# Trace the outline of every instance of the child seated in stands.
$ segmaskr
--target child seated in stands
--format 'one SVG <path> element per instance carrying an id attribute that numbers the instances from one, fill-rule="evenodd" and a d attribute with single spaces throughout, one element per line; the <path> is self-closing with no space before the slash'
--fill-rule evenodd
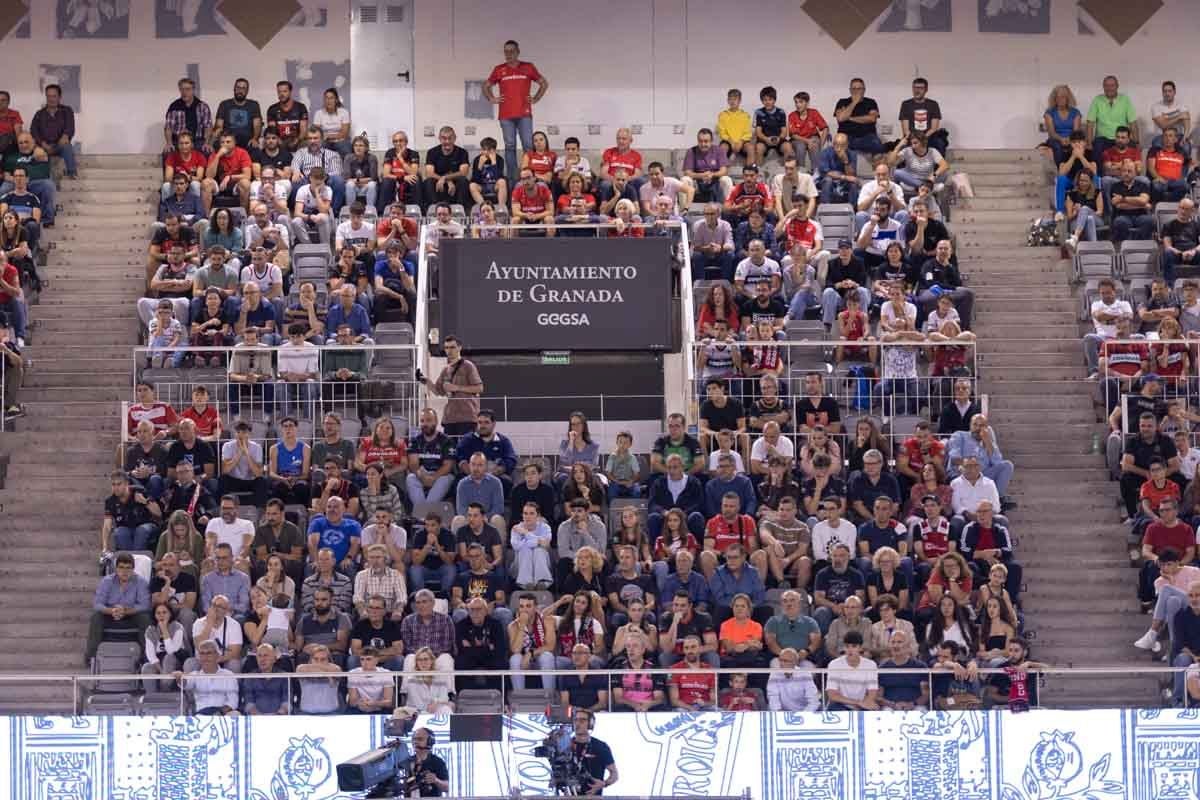
<path id="1" fill-rule="evenodd" d="M 760 710 L 757 697 L 748 687 L 748 676 L 744 673 L 735 673 L 730 676 L 730 686 L 720 691 L 718 703 L 720 709 L 724 711 L 753 711 Z"/>
<path id="2" fill-rule="evenodd" d="M 946 320 L 938 331 L 927 334 L 930 342 L 962 342 L 962 345 L 943 344 L 929 348 L 931 365 L 929 374 L 934 377 L 961 375 L 963 370 L 967 368 L 967 363 L 971 348 L 975 340 L 975 335 L 969 331 L 962 331 L 958 323 L 952 320 Z"/>
<path id="3" fill-rule="evenodd" d="M 869 322 L 866 312 L 861 308 L 860 297 L 857 292 L 848 292 L 845 299 L 846 308 L 836 315 L 840 332 L 840 339 L 844 341 L 874 341 L 869 335 Z M 835 363 L 841 365 L 845 360 L 874 362 L 876 358 L 876 349 L 872 347 L 839 344 L 835 349 Z"/>
<path id="4" fill-rule="evenodd" d="M 206 441 L 215 442 L 220 439 L 222 428 L 220 418 L 216 408 L 209 403 L 209 391 L 204 385 L 196 385 L 192 391 L 192 405 L 181 414 L 181 419 L 190 419 L 195 424 L 197 437 Z"/>
<path id="5" fill-rule="evenodd" d="M 274 645 L 280 653 L 289 653 L 291 649 L 290 642 L 290 633 L 292 625 L 293 610 L 290 606 L 292 601 L 286 593 L 278 593 L 271 599 L 271 608 L 268 615 L 266 631 L 261 641 Z"/>
<path id="6" fill-rule="evenodd" d="M 184 332 L 182 324 L 174 317 L 173 306 L 169 299 L 159 300 L 155 313 L 148 326 L 148 367 L 159 368 L 170 366 L 177 368 L 181 366 L 186 352 L 174 349 L 182 343 Z"/>
<path id="7" fill-rule="evenodd" d="M 632 434 L 627 431 L 617 433 L 615 449 L 608 457 L 605 467 L 605 473 L 609 479 L 608 492 L 610 500 L 622 497 L 641 497 L 642 487 L 639 482 L 640 474 L 640 466 L 636 457 L 631 453 Z"/>

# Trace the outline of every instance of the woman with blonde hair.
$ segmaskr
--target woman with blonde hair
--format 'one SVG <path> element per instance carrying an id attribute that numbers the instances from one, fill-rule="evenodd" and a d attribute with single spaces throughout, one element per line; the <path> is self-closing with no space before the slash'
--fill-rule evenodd
<path id="1" fill-rule="evenodd" d="M 1083 130 L 1083 115 L 1077 107 L 1076 99 L 1068 84 L 1059 84 L 1050 91 L 1043 117 L 1043 125 L 1048 137 L 1041 147 L 1047 148 L 1056 165 L 1064 162 L 1069 146 L 1069 136 L 1073 131 Z"/>
<path id="2" fill-rule="evenodd" d="M 608 238 L 643 238 L 646 230 L 637 215 L 637 206 L 634 201 L 627 198 L 623 198 L 615 204 L 613 224 L 608 231 Z"/>
<path id="3" fill-rule="evenodd" d="M 201 566 L 205 559 L 205 539 L 197 532 L 189 514 L 183 509 L 172 512 L 158 541 L 155 557 L 157 562 L 169 551 L 177 556 L 181 570 L 186 570 L 199 579 Z"/>
<path id="4" fill-rule="evenodd" d="M 435 656 L 431 648 L 426 646 L 418 649 L 414 654 L 414 671 L 405 675 L 401 688 L 405 695 L 404 707 L 410 708 L 419 714 L 434 714 L 454 711 L 454 704 L 450 699 L 449 677 L 434 668 Z"/>

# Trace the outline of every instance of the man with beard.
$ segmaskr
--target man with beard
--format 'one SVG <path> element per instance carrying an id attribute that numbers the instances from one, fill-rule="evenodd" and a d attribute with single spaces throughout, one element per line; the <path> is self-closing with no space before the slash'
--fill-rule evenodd
<path id="1" fill-rule="evenodd" d="M 233 97 L 220 101 L 214 120 L 214 140 L 224 131 L 233 133 L 237 146 L 244 148 L 257 146 L 263 123 L 261 108 L 257 101 L 248 99 L 249 81 L 245 78 L 237 78 L 233 87 Z"/>

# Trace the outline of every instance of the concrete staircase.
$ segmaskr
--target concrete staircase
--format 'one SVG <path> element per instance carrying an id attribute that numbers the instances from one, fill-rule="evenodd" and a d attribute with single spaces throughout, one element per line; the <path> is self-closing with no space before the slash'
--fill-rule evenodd
<path id="1" fill-rule="evenodd" d="M 49 285 L 30 312 L 35 325 L 26 355 L 34 362 L 26 375 L 23 401 L 28 413 L 0 437 L 10 459 L 0 499 L 3 513 L 0 540 L 7 557 L 0 567 L 0 606 L 11 611 L 0 624 L 0 672 L 79 673 L 97 573 L 98 534 L 118 435 L 120 401 L 131 396 L 131 349 L 138 335 L 135 302 L 143 288 L 146 233 L 160 175 L 155 157 L 91 156 L 83 158 L 79 181 L 63 181 L 59 193 L 60 212 L 55 228 L 47 230 Z M 0 684 L 0 713 L 70 711 L 72 694 L 61 685 Z"/>
<path id="2" fill-rule="evenodd" d="M 1056 248 L 1029 248 L 1024 245 L 1030 219 L 1047 213 L 1049 190 L 1042 162 L 1033 150 L 956 151 L 951 162 L 970 175 L 976 197 L 959 201 L 953 219 L 962 265 L 977 296 L 975 330 L 979 337 L 980 369 L 1002 450 L 1018 467 L 1009 493 L 1020 505 L 1010 516 L 1028 589 L 1022 596 L 1027 626 L 1038 659 L 1057 666 L 1151 666 L 1151 662 L 1130 644 L 1149 625 L 1135 601 L 1136 577 L 1126 557 L 1126 527 L 1120 524 L 1115 507 L 1116 485 L 1108 480 L 1101 455 L 1092 454 L 1093 436 L 1103 437 L 1106 427 L 1096 423 L 1091 400 L 1094 384 L 1086 383 L 1068 262 Z M 1114 674 L 1096 678 L 1049 677 L 1041 699 L 1054 706 L 1158 705 L 1158 681 L 1143 675 Z"/>

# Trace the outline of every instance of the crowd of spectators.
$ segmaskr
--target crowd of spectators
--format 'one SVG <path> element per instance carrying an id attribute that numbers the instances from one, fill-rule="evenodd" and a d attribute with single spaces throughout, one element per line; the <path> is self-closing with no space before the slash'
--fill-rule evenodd
<path id="1" fill-rule="evenodd" d="M 1021 569 L 1004 512 L 1013 471 L 965 378 L 910 433 L 890 440 L 869 416 L 842 430 L 850 410 L 819 371 L 808 375 L 792 401 L 777 344 L 790 319 L 820 318 L 842 361 L 880 362 L 882 394 L 907 394 L 909 363 L 931 343 L 931 360 L 969 347 L 972 294 L 962 281 L 942 206 L 949 167 L 940 109 L 919 78 L 900 112 L 902 138 L 886 145 L 876 133 L 878 108 L 858 78 L 834 109 L 835 132 L 801 91 L 789 116 L 776 107 L 776 89 L 765 86 L 752 118 L 734 89 L 714 129 L 701 129 L 677 177 L 661 161 L 645 164 L 624 127 L 593 169 L 576 140 L 565 139 L 561 158 L 531 123 L 531 107 L 550 86 L 511 41 L 484 92 L 500 105 L 505 150 L 486 136 L 472 159 L 447 127 L 422 162 L 399 131 L 381 161 L 371 154 L 332 89 L 312 119 L 284 80 L 264 118 L 242 79 L 214 116 L 185 79 L 168 113 L 160 219 L 149 244 L 143 314 L 151 367 L 225 366 L 232 390 L 225 419 L 200 385 L 182 414 L 157 398 L 153 382 L 139 383 L 105 511 L 100 544 L 115 570 L 97 588 L 87 660 L 110 631 L 126 627 L 145 644 L 144 669 L 193 691 L 196 708 L 214 713 L 380 712 L 404 701 L 421 710 L 453 709 L 455 692 L 500 684 L 471 670 L 507 670 L 514 689 L 536 680 L 574 707 L 813 709 L 822 701 L 841 708 L 963 707 L 968 696 L 1003 705 L 1035 693 L 1020 612 Z M 523 458 L 480 401 L 484 380 L 452 335 L 443 340 L 448 365 L 426 388 L 449 399 L 443 417 L 425 408 L 416 420 L 374 419 L 355 441 L 312 383 L 366 374 L 360 355 L 383 319 L 409 320 L 415 307 L 416 242 L 423 224 L 433 253 L 440 237 L 509 235 L 502 220 L 561 227 L 521 233 L 568 236 L 570 222 L 600 225 L 603 236 L 650 236 L 689 225 L 695 279 L 711 281 L 697 307 L 705 401 L 694 434 L 677 413 L 650 448 L 622 431 L 604 458 L 583 413 L 572 413 L 556 459 Z M 816 219 L 823 204 L 849 202 L 856 234 L 827 249 Z M 330 271 L 320 280 L 298 280 L 293 265 L 297 244 L 328 244 Z M 214 682 L 188 676 L 225 671 L 317 673 L 289 694 L 286 681 Z M 260 401 L 270 412 L 267 438 L 239 411 Z M 154 554 L 151 578 L 135 575 L 130 550 Z M 963 354 L 937 366 L 941 377 L 966 376 Z M 637 672 L 645 665 L 674 668 L 669 679 Z M 588 672 L 605 666 L 628 670 L 608 680 Z M 719 680 L 705 667 L 751 670 Z M 889 668 L 928 668 L 933 676 L 888 673 Z M 304 420 L 320 420 L 320 434 L 300 435 Z M 1008 667 L 1008 674 L 980 676 L 979 667 Z M 872 170 L 870 180 L 857 178 L 860 156 Z M 824 682 L 809 671 L 814 665 L 834 670 Z M 179 351 L 183 343 L 232 351 Z M 579 676 L 538 675 L 549 669 L 576 670 Z M 525 96 L 514 110 L 508 80 Z M 783 667 L 768 680 L 754 668 Z"/>

